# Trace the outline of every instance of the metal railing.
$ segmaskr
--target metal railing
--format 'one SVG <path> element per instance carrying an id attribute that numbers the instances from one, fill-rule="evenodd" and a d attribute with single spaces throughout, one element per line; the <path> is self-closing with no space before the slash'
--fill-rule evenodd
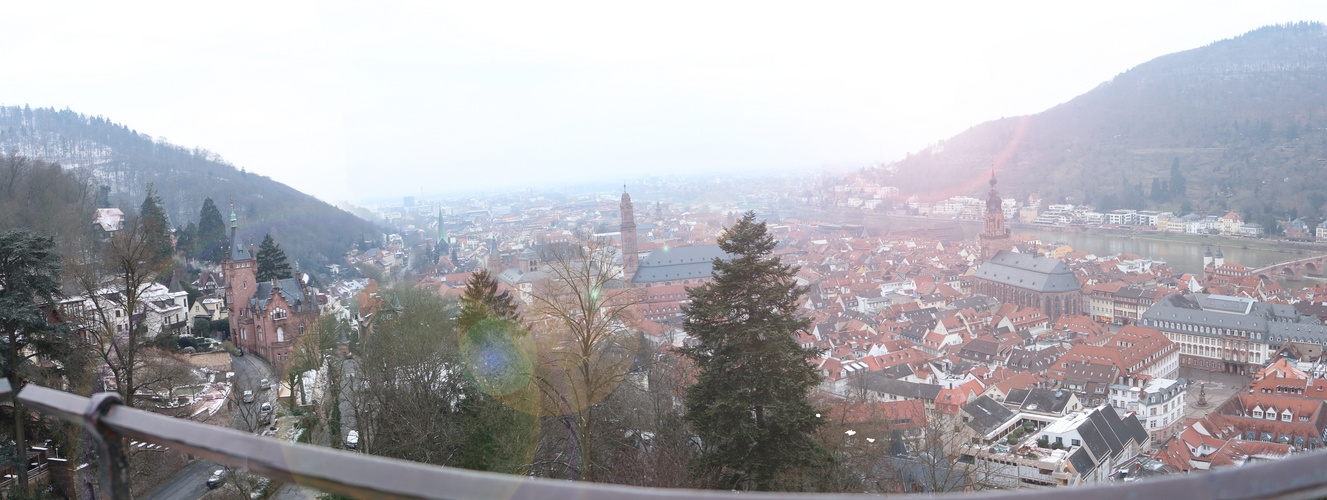
<path id="1" fill-rule="evenodd" d="M 525 477 L 429 465 L 283 441 L 125 407 L 114 393 L 100 393 L 89 398 L 29 384 L 16 397 L 30 408 L 71 422 L 82 423 L 98 444 L 101 493 L 104 498 L 130 499 L 126 442 L 129 438 L 154 443 L 273 479 L 359 498 L 440 499 L 649 499 L 684 498 L 692 500 L 779 499 L 813 497 L 818 500 L 845 498 L 861 499 L 862 495 L 830 494 L 740 493 L 725 491 L 648 488 Z M 1077 500 L 1114 500 L 1156 498 L 1186 499 L 1199 498 L 1245 499 L 1262 498 L 1297 499 L 1327 497 L 1327 453 L 1306 453 L 1277 461 L 1215 471 L 1098 486 L 951 494 L 927 497 L 962 499 L 1013 498 L 1035 500 L 1060 499 L 1070 495 Z M 0 377 L 0 401 L 9 399 L 11 390 L 8 381 Z"/>

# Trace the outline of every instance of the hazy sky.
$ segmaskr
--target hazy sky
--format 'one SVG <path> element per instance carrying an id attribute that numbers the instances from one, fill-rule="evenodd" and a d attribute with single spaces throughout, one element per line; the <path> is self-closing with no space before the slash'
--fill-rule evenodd
<path id="1" fill-rule="evenodd" d="M 0 21 L 0 104 L 64 108 L 105 117 L 176 144 L 212 150 L 234 163 L 332 202 L 504 186 L 526 187 L 586 178 L 628 181 L 647 173 L 851 167 L 895 159 L 988 119 L 1034 113 L 1088 91 L 1122 71 L 1163 54 L 1194 48 L 1269 24 L 1327 20 L 1327 2 L 912 2 L 669 2 L 649 3 L 337 2 L 35 2 L 7 3 Z"/>

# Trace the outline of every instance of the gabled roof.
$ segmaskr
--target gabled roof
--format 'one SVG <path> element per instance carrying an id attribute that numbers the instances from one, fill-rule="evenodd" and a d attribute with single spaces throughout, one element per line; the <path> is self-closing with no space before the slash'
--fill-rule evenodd
<path id="1" fill-rule="evenodd" d="M 1086 449 L 1081 447 L 1072 452 L 1067 458 L 1074 470 L 1082 476 L 1088 476 L 1095 469 L 1096 464 Z"/>
<path id="2" fill-rule="evenodd" d="M 282 297 L 292 308 L 291 313 L 298 313 L 316 309 L 317 305 L 306 294 L 298 278 L 275 280 L 276 288 Z M 257 283 L 257 288 L 251 301 L 260 311 L 264 311 L 273 299 L 273 280 Z"/>
<path id="3" fill-rule="evenodd" d="M 861 380 L 865 389 L 878 393 L 895 395 L 905 397 L 934 401 L 941 391 L 942 387 L 938 385 L 928 384 L 921 384 L 888 378 L 885 374 L 877 372 L 870 372 L 863 375 Z"/>

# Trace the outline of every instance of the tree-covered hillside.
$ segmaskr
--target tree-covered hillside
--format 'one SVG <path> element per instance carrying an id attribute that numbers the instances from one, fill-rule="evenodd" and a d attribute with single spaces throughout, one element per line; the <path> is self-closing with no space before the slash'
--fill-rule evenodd
<path id="1" fill-rule="evenodd" d="M 890 169 L 877 170 L 882 182 L 913 192 L 941 196 L 982 193 L 992 164 L 996 167 L 1003 195 L 1023 198 L 1034 193 L 1051 202 L 1091 203 L 1100 208 L 1152 208 L 1219 212 L 1232 209 L 1261 221 L 1267 216 L 1322 215 L 1327 197 L 1327 107 L 1327 28 L 1317 22 L 1266 27 L 1200 48 L 1163 56 L 1138 66 L 1072 100 L 1038 114 L 986 122 L 905 158 Z"/>
<path id="2" fill-rule="evenodd" d="M 106 187 L 97 194 L 97 205 L 107 204 L 132 212 L 143 199 L 148 182 L 154 184 L 173 226 L 181 229 L 191 222 L 197 224 L 204 199 L 212 197 L 229 225 L 229 203 L 233 200 L 243 238 L 257 244 L 269 232 L 288 254 L 306 267 L 334 262 L 361 237 L 374 238 L 382 232 L 368 222 L 264 176 L 244 172 L 207 150 L 181 148 L 100 117 L 91 117 L 68 110 L 58 111 L 50 108 L 0 107 L 0 151 L 61 164 L 69 168 L 85 167 L 93 173 L 93 185 Z M 92 212 L 86 216 L 90 225 Z"/>

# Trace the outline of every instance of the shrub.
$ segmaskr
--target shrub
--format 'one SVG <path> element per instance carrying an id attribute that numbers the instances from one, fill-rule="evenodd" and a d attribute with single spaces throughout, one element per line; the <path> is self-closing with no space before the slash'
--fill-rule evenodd
<path id="1" fill-rule="evenodd" d="M 1056 442 L 1052 444 L 1051 444 L 1050 448 L 1056 450 L 1063 449 L 1064 445 L 1060 442 Z"/>
<path id="2" fill-rule="evenodd" d="M 1037 442 L 1039 447 L 1044 448 L 1048 448 L 1049 446 L 1049 439 L 1046 437 L 1041 437 Z"/>

